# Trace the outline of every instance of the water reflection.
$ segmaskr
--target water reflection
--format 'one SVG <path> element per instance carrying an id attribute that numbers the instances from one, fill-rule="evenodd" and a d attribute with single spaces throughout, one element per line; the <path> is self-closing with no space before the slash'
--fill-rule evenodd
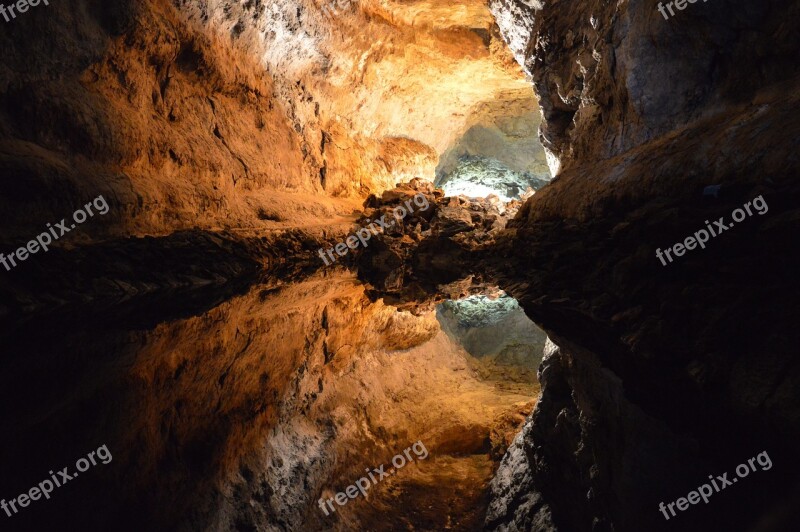
<path id="1" fill-rule="evenodd" d="M 516 421 L 506 414 L 530 409 L 533 390 L 501 391 L 476 376 L 460 347 L 441 332 L 433 311 L 417 316 L 369 300 L 362 285 L 349 272 L 332 270 L 291 282 L 269 281 L 237 294 L 210 293 L 198 300 L 113 309 L 100 317 L 67 313 L 29 321 L 2 335 L 3 359 L 0 368 L 0 417 L 5 424 L 0 465 L 0 497 L 13 498 L 81 457 L 105 443 L 113 456 L 111 464 L 92 468 L 53 493 L 51 500 L 37 501 L 8 520 L 20 528 L 61 529 L 68 523 L 70 528 L 132 530 L 231 528 L 346 529 L 355 522 L 380 530 L 384 510 L 396 511 L 399 522 L 414 521 L 398 503 L 390 482 L 364 501 L 354 502 L 329 519 L 316 510 L 316 498 L 353 482 L 365 468 L 378 465 L 411 442 L 422 439 L 432 454 L 430 470 L 409 468 L 397 482 L 412 482 L 420 495 L 429 494 L 451 467 L 453 476 L 471 477 L 472 486 L 461 486 L 464 509 L 475 506 L 494 467 L 485 454 L 493 428 L 510 428 Z M 461 510 L 444 506 L 424 518 L 453 520 L 447 513 Z M 476 523 L 483 517 L 474 510 L 464 513 Z M 464 455 L 476 465 L 459 462 Z"/>

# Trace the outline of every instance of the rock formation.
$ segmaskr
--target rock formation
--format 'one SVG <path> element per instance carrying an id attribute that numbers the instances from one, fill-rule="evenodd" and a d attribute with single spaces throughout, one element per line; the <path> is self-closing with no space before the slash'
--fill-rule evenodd
<path id="1" fill-rule="evenodd" d="M 784 68 L 787 51 L 797 46 L 797 6 L 789 2 L 697 4 L 674 20 L 664 21 L 653 7 L 639 2 L 524 5 L 514 1 L 493 4 L 509 40 L 524 41 L 525 69 L 532 75 L 544 115 L 542 141 L 561 166 L 558 178 L 528 202 L 509 226 L 500 283 L 557 344 L 541 368 L 543 396 L 493 484 L 493 501 L 486 525 L 499 530 L 580 530 L 650 530 L 674 527 L 658 511 L 658 502 L 678 499 L 713 473 L 727 471 L 763 449 L 779 457 L 785 468 L 746 490 L 741 484 L 718 500 L 679 515 L 681 529 L 785 529 L 797 469 L 798 399 L 797 335 L 793 327 L 798 256 L 793 250 L 798 231 L 797 174 L 796 69 Z M 663 267 L 654 252 L 684 238 L 761 194 L 769 205 L 769 214 L 752 217 L 714 239 L 706 249 L 694 251 Z M 705 185 L 722 185 L 718 198 L 703 197 Z M 520 27 L 532 27 L 527 39 Z"/>
<path id="2" fill-rule="evenodd" d="M 9 436 L 1 444 L 3 494 L 26 487 L 44 471 L 107 440 L 117 466 L 49 502 L 49 510 L 16 516 L 22 528 L 63 526 L 62 514 L 82 529 L 313 530 L 487 529 L 504 531 L 787 530 L 797 523 L 800 419 L 797 312 L 800 97 L 796 60 L 800 6 L 787 0 L 695 2 L 666 21 L 653 3 L 539 0 L 441 1 L 209 0 L 74 0 L 30 11 L 2 27 L 0 68 L 0 252 L 12 251 L 102 193 L 111 209 L 12 271 L 0 271 L 0 420 Z M 550 336 L 538 371 L 541 387 L 499 362 L 539 360 L 503 350 L 490 366 L 472 357 L 436 322 L 435 307 L 447 299 L 497 295 L 502 288 Z M 327 519 L 316 504 L 420 438 L 434 455 Z M 657 508 L 766 449 L 776 466 L 668 522 Z M 518 174 L 541 189 L 510 202 L 445 195 L 432 182 L 489 168 L 512 198 Z M 769 207 L 665 265 L 655 251 L 666 249 L 759 196 Z M 316 254 L 381 218 L 394 222 L 329 269 Z M 397 209 L 417 196 L 428 206 L 399 216 Z"/>

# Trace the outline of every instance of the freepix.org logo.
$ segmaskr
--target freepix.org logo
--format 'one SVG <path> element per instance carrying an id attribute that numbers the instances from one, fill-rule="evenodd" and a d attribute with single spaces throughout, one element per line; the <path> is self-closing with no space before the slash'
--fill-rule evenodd
<path id="1" fill-rule="evenodd" d="M 666 2 L 666 6 L 660 1 L 657 7 L 658 11 L 664 16 L 665 20 L 668 20 L 676 15 L 675 11 L 673 9 L 673 4 L 676 9 L 680 10 L 684 10 L 689 4 L 693 4 L 699 1 L 697 0 L 675 0 L 667 3 Z M 709 0 L 703 0 L 703 3 L 707 2 Z M 669 11 L 669 16 L 667 15 L 667 11 Z"/>
<path id="2" fill-rule="evenodd" d="M 661 262 L 663 266 L 667 266 L 668 262 L 665 258 L 671 263 L 674 261 L 673 254 L 677 257 L 681 257 L 688 251 L 695 250 L 698 246 L 702 249 L 705 249 L 706 245 L 712 237 L 716 237 L 726 231 L 731 229 L 736 223 L 744 221 L 746 218 L 755 214 L 762 215 L 766 214 L 770 210 L 763 196 L 759 196 L 743 205 L 743 208 L 738 208 L 733 211 L 731 215 L 733 221 L 726 224 L 724 216 L 713 222 L 714 226 L 707 220 L 705 221 L 706 225 L 706 229 L 700 229 L 691 236 L 687 237 L 683 242 L 676 243 L 673 246 L 662 251 L 660 247 L 656 251 L 656 256 Z M 755 211 L 751 210 L 751 205 Z"/>
<path id="3" fill-rule="evenodd" d="M 32 501 L 36 501 L 42 498 L 49 499 L 55 489 L 78 477 L 80 473 L 88 471 L 93 466 L 99 465 L 97 462 L 108 465 L 113 459 L 107 445 L 103 445 L 95 451 L 90 452 L 87 456 L 77 460 L 75 467 L 79 472 L 70 473 L 68 466 L 55 473 L 49 470 L 50 478 L 44 480 L 29 490 L 8 501 L 4 499 L 0 501 L 0 508 L 5 511 L 8 517 L 12 517 L 19 512 L 19 508 L 24 508 L 30 505 Z"/>
<path id="4" fill-rule="evenodd" d="M 56 223 L 54 228 L 49 222 L 47 226 L 47 230 L 28 242 L 25 246 L 18 249 L 6 256 L 0 252 L 0 262 L 8 272 L 17 265 L 17 261 L 23 262 L 39 251 L 48 251 L 51 244 L 77 227 L 77 224 L 82 224 L 89 218 L 94 216 L 93 207 L 100 216 L 109 213 L 109 206 L 103 195 L 99 196 L 73 213 L 73 223 L 68 227 L 66 218 Z"/>
<path id="5" fill-rule="evenodd" d="M 0 15 L 4 18 L 6 22 L 9 22 L 17 17 L 17 14 L 21 14 L 27 12 L 30 7 L 36 7 L 40 5 L 40 3 L 46 6 L 50 6 L 48 0 L 20 0 L 7 6 L 0 2 Z"/>
<path id="6" fill-rule="evenodd" d="M 344 506 L 350 499 L 354 499 L 360 494 L 366 498 L 368 494 L 368 490 L 376 485 L 386 477 L 390 477 L 409 463 L 414 461 L 414 457 L 411 456 L 411 451 L 419 460 L 423 460 L 427 458 L 429 454 L 427 449 L 421 440 L 411 446 L 405 449 L 403 453 L 399 453 L 392 458 L 391 462 L 394 469 L 384 470 L 385 466 L 384 463 L 371 471 L 366 468 L 367 476 L 360 478 L 353 484 L 349 486 L 342 492 L 337 493 L 328 499 L 320 498 L 318 502 L 320 509 L 324 512 L 326 516 L 330 515 L 328 508 L 335 513 L 334 500 L 338 506 Z"/>
<path id="7" fill-rule="evenodd" d="M 415 212 L 414 205 L 420 208 L 421 211 L 426 211 L 430 205 L 428 199 L 421 193 L 416 195 L 411 199 L 406 200 L 404 204 L 395 208 L 392 213 L 394 216 L 394 220 L 387 221 L 385 215 L 366 226 L 361 228 L 357 232 L 327 251 L 321 248 L 317 251 L 326 266 L 338 260 L 334 256 L 334 251 L 341 257 L 349 253 L 350 249 L 356 250 L 360 244 L 364 247 L 368 247 L 368 242 L 372 236 L 393 226 L 396 222 Z M 330 257 L 330 262 L 326 257 L 325 253 Z"/>

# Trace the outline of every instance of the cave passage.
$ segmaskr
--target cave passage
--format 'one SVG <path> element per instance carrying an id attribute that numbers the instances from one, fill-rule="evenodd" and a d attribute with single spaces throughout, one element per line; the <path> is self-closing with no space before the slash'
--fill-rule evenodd
<path id="1" fill-rule="evenodd" d="M 494 100 L 483 102 L 478 106 L 467 130 L 441 155 L 436 170 L 435 185 L 443 190 L 449 196 L 463 195 L 474 198 L 484 198 L 492 194 L 504 202 L 521 199 L 528 191 L 527 197 L 547 184 L 552 178 L 545 153 L 538 136 L 538 129 L 541 118 L 534 95 L 521 93 L 513 96 L 500 96 Z"/>
<path id="2" fill-rule="evenodd" d="M 0 511 L 0 529 L 28 531 L 379 532 L 674 532 L 800 530 L 800 327 L 800 251 L 800 75 L 798 69 L 800 3 L 795 0 L 697 2 L 666 20 L 653 2 L 502 0 L 74 0 L 25 11 L 0 23 Z M 695 488 L 726 471 L 735 484 L 700 504 Z M 725 230 L 703 242 L 698 231 L 727 222 Z M 69 483 L 44 492 L 56 472 Z M 770 466 L 756 472 L 751 461 L 763 454 Z"/>
<path id="3" fill-rule="evenodd" d="M 491 480 L 541 392 L 536 376 L 545 338 L 513 299 L 495 289 L 490 297 L 456 287 L 442 298 L 437 285 L 470 283 L 467 265 L 456 264 L 439 244 L 466 238 L 490 243 L 521 206 L 520 198 L 551 180 L 538 132 L 541 115 L 532 89 L 484 3 L 450 13 L 442 4 L 436 17 L 418 5 L 360 6 L 336 17 L 284 3 L 241 3 L 220 9 L 200 3 L 171 7 L 153 0 L 135 9 L 109 8 L 102 23 L 125 26 L 125 17 L 138 20 L 102 63 L 75 67 L 100 109 L 81 101 L 75 114 L 108 126 L 66 125 L 69 146 L 79 152 L 88 145 L 124 166 L 99 173 L 78 154 L 74 180 L 53 193 L 63 204 L 41 202 L 28 221 L 17 218 L 1 241 L 13 243 L 47 220 L 55 220 L 88 189 L 100 188 L 110 203 L 106 226 L 86 224 L 87 234 L 21 268 L 3 289 L 23 316 L 3 324 L 6 365 L 0 373 L 0 414 L 17 435 L 2 442 L 3 489 L 19 490 L 39 482 L 40 470 L 69 465 L 89 450 L 106 444 L 114 466 L 84 472 L 43 511 L 25 511 L 13 517 L 23 528 L 48 529 L 64 514 L 78 516 L 88 529 L 351 530 L 481 530 L 488 512 Z M 334 265 L 318 261 L 316 248 L 337 246 L 369 218 L 393 217 L 394 203 L 422 193 L 425 205 Z M 370 488 L 368 495 L 340 501 L 349 486 L 417 441 L 430 453 Z M 60 125 L 72 101 L 37 99 L 8 115 L 22 124 L 28 111 Z M 24 196 L 28 182 L 51 183 L 31 170 L 33 177 L 6 181 L 8 197 Z M 435 266 L 406 269 L 416 258 Z M 429 237 L 429 251 L 414 248 Z M 55 174 L 70 166 L 54 162 Z M 480 200 L 493 193 L 501 202 Z"/>
<path id="4" fill-rule="evenodd" d="M 465 349 L 484 374 L 506 385 L 519 382 L 530 384 L 539 382 L 536 373 L 543 356 L 547 335 L 527 317 L 515 299 L 501 292 L 492 296 L 477 295 L 458 300 L 448 300 L 436 306 L 436 317 L 444 332 Z"/>

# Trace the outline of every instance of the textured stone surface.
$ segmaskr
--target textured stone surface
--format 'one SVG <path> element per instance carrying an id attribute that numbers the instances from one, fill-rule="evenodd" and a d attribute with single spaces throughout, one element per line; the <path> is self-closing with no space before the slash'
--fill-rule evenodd
<path id="1" fill-rule="evenodd" d="M 433 181 L 438 156 L 462 134 L 482 104 L 504 94 L 531 90 L 495 29 L 487 7 L 473 0 L 456 12 L 438 3 L 433 17 L 430 3 L 351 2 L 336 14 L 324 15 L 325 2 L 279 0 L 244 2 L 122 1 L 110 6 L 94 0 L 80 0 L 75 7 L 55 4 L 46 10 L 34 10 L 5 27 L 0 43 L 6 51 L 0 69 L 0 170 L 0 211 L 6 221 L 3 239 L 27 239 L 47 221 L 59 220 L 101 192 L 107 197 L 113 211 L 104 219 L 85 228 L 86 241 L 110 236 L 159 235 L 190 228 L 212 231 L 231 229 L 256 233 L 302 227 L 321 233 L 325 229 L 344 233 L 362 198 L 418 176 Z"/>
<path id="2" fill-rule="evenodd" d="M 795 76 L 791 57 L 799 42 L 794 26 L 798 17 L 796 5 L 789 1 L 753 2 L 742 0 L 696 4 L 665 21 L 652 2 L 640 0 L 625 2 L 580 2 L 496 0 L 490 4 L 502 31 L 527 73 L 531 74 L 545 119 L 541 132 L 544 146 L 563 168 L 613 156 L 699 118 L 716 114 L 728 105 L 749 100 L 758 89 Z"/>
<path id="3" fill-rule="evenodd" d="M 372 196 L 367 200 L 364 214 L 358 224 L 367 227 L 368 221 L 385 216 L 388 221 L 394 219 L 393 210 L 406 199 L 422 193 L 429 205 L 424 211 L 420 209 L 373 237 L 366 248 L 359 248 L 353 252 L 360 277 L 374 289 L 374 297 L 383 297 L 387 302 L 416 311 L 422 308 L 431 310 L 436 303 L 446 299 L 459 299 L 469 295 L 496 292 L 496 283 L 485 282 L 481 272 L 480 261 L 491 249 L 496 239 L 521 206 L 520 200 L 501 205 L 496 196 L 483 199 L 471 199 L 463 196 L 446 198 L 428 182 L 417 179 L 388 191 L 380 198 Z"/>
<path id="4" fill-rule="evenodd" d="M 502 34 L 515 58 L 521 65 L 525 65 L 526 55 L 531 39 L 535 34 L 533 30 L 535 21 L 535 12 L 542 9 L 542 2 L 538 0 L 490 0 L 489 5 L 491 11 Z"/>
<path id="5" fill-rule="evenodd" d="M 359 192 L 354 183 L 354 171 L 373 171 L 376 188 L 389 188 L 402 176 L 383 171 L 363 155 L 376 152 L 375 147 L 400 136 L 418 142 L 417 153 L 423 153 L 428 146 L 438 155 L 451 145 L 472 120 L 473 108 L 509 91 L 530 93 L 530 88 L 495 29 L 490 12 L 481 1 L 471 0 L 454 9 L 443 1 L 418 0 L 407 2 L 369 0 L 346 2 L 311 1 L 260 0 L 246 3 L 226 1 L 177 2 L 190 19 L 220 34 L 262 61 L 276 79 L 281 96 L 292 105 L 293 125 L 308 136 L 329 135 L 334 141 L 325 153 L 314 153 L 314 141 L 308 140 L 314 157 L 325 167 L 335 188 Z M 418 167 L 416 175 L 431 179 L 435 158 Z"/>
<path id="6" fill-rule="evenodd" d="M 42 231 L 45 223 L 57 221 L 102 192 L 112 208 L 109 214 L 82 227 L 85 241 L 111 236 L 162 235 L 188 228 L 216 231 L 226 228 L 276 230 L 302 225 L 319 226 L 323 217 L 331 227 L 349 222 L 346 216 L 358 203 L 326 198 L 318 167 L 309 156 L 308 140 L 295 131 L 270 75 L 253 59 L 188 24 L 169 3 L 157 0 L 142 2 L 121 2 L 113 10 L 79 2 L 80 9 L 58 3 L 15 20 L 0 37 L 7 53 L 0 67 L 3 125 L 0 146 L 1 189 L 0 210 L 6 220 L 2 239 L 28 239 Z M 106 11 L 118 12 L 121 27 L 104 18 Z"/>
<path id="7" fill-rule="evenodd" d="M 504 200 L 517 199 L 530 186 L 536 189 L 540 188 L 549 181 L 550 175 L 545 153 L 538 138 L 541 115 L 531 90 L 529 94 L 512 93 L 483 104 L 473 113 L 474 122 L 458 140 L 443 153 L 437 167 L 435 184 L 451 196 L 461 194 L 483 197 L 491 193 L 505 195 Z M 474 185 L 482 185 L 473 192 Z"/>
<path id="8" fill-rule="evenodd" d="M 516 301 L 506 295 L 491 297 L 480 295 L 457 301 L 449 301 L 437 306 L 437 318 L 444 330 L 458 341 L 472 355 L 481 358 L 488 357 L 502 363 L 523 365 L 536 370 L 541 359 L 546 336 L 539 328 L 528 319 Z"/>
<path id="9" fill-rule="evenodd" d="M 767 449 L 777 465 L 680 520 L 681 530 L 791 529 L 776 508 L 796 514 L 797 442 L 800 431 L 797 308 L 798 161 L 797 4 L 784 0 L 698 3 L 666 22 L 650 2 L 492 0 L 490 9 L 541 99 L 543 141 L 559 177 L 520 209 L 490 200 L 447 199 L 419 180 L 369 199 L 362 216 L 362 199 L 416 176 L 432 180 L 436 159 L 477 123 L 489 124 L 483 104 L 530 88 L 496 33 L 484 2 L 357 2 L 328 19 L 314 1 L 107 2 L 84 0 L 31 11 L 0 34 L 0 207 L 3 249 L 13 249 L 101 192 L 113 211 L 70 237 L 34 267 L 3 279 L 1 313 L 60 302 L 114 300 L 238 279 L 281 254 L 295 257 L 423 191 L 433 208 L 396 225 L 355 257 L 369 290 L 323 275 L 299 286 L 275 286 L 221 303 L 232 292 L 195 294 L 204 313 L 188 313 L 181 301 L 149 301 L 146 327 L 138 313 L 115 307 L 135 330 L 123 334 L 104 328 L 111 318 L 100 305 L 88 316 L 76 315 L 52 330 L 25 323 L 1 374 L 3 419 L 25 438 L 2 441 L 31 460 L 10 462 L 1 479 L 22 478 L 7 493 L 34 483 L 30 462 L 66 463 L 112 433 L 123 469 L 110 474 L 119 487 L 103 514 L 93 504 L 91 483 L 50 503 L 54 512 L 28 513 L 22 518 L 47 520 L 69 511 L 93 525 L 113 523 L 138 529 L 377 528 L 386 509 L 403 503 L 402 524 L 475 527 L 482 505 L 491 505 L 486 525 L 502 530 L 637 531 L 664 528 L 656 503 L 681 497 L 700 483 Z M 543 398 L 493 480 L 491 502 L 484 491 L 492 465 L 530 403 L 530 392 L 498 394 L 437 330 L 428 311 L 441 299 L 497 290 L 505 288 L 559 345 L 542 365 Z M 375 497 L 376 510 L 355 504 L 334 524 L 320 522 L 313 498 L 390 456 L 421 431 L 448 457 L 449 472 L 421 469 Z M 654 254 L 760 194 L 771 208 L 664 268 Z M 460 487 L 457 512 L 448 507 L 446 482 L 457 477 L 474 484 Z M 428 486 L 437 494 L 437 504 L 412 512 Z M 66 448 L 51 443 L 61 428 L 79 435 Z M 707 185 L 720 185 L 719 199 L 702 197 Z M 79 317 L 98 326 L 80 335 Z M 153 488 L 143 500 L 132 495 L 141 485 Z M 160 236 L 143 247 L 139 235 Z M 418 316 L 382 305 L 394 303 Z"/>
<path id="10" fill-rule="evenodd" d="M 495 479 L 490 526 L 540 530 L 529 522 L 531 497 L 541 497 L 541 517 L 548 516 L 558 530 L 668 530 L 677 525 L 663 519 L 657 505 L 684 496 L 711 474 L 722 474 L 764 449 L 786 466 L 742 482 L 716 501 L 680 514 L 680 529 L 779 530 L 789 528 L 783 507 L 795 505 L 791 488 L 799 474 L 794 442 L 800 432 L 798 373 L 795 291 L 798 256 L 792 243 L 798 233 L 798 151 L 797 89 L 796 70 L 777 68 L 798 37 L 787 29 L 797 18 L 796 6 L 783 2 L 758 4 L 696 4 L 670 22 L 642 3 L 595 4 L 552 2 L 537 13 L 536 31 L 527 58 L 544 111 L 543 136 L 565 164 L 558 178 L 526 203 L 508 227 L 507 242 L 496 267 L 505 281 L 500 283 L 561 348 L 543 366 L 543 395 L 530 422 L 524 464 L 518 451 L 507 459 L 514 474 L 533 476 L 526 491 L 508 486 L 509 472 Z M 665 267 L 655 256 L 656 249 L 670 247 L 703 227 L 762 194 L 770 212 L 752 217 Z M 721 184 L 719 198 L 703 198 L 705 186 Z"/>

